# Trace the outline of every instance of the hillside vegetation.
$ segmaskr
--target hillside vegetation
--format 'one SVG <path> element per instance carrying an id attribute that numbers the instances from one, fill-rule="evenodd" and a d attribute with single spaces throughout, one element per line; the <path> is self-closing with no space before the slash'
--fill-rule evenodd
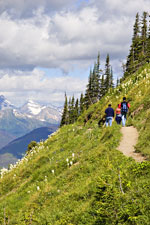
<path id="1" fill-rule="evenodd" d="M 1 170 L 0 189 L 0 224 L 15 224 L 22 225 L 26 224 L 51 225 L 55 225 L 110 224 L 126 224 L 131 224 L 144 225 L 149 224 L 150 218 L 150 196 L 149 192 L 150 176 L 150 137 L 150 84 L 150 65 L 147 64 L 138 71 L 123 82 L 115 89 L 113 89 L 97 103 L 92 105 L 88 110 L 83 113 L 75 124 L 64 126 L 58 130 L 55 134 L 50 136 L 46 141 L 40 143 L 26 156 L 14 166 L 10 166 L 10 171 Z M 120 127 L 113 123 L 113 126 L 108 128 L 102 126 L 98 127 L 98 121 L 103 117 L 105 109 L 110 102 L 115 109 L 124 96 L 126 96 L 130 102 L 131 106 L 128 119 L 128 125 L 132 125 L 136 126 L 139 132 L 139 140 L 135 150 L 140 152 L 146 156 L 148 160 L 142 163 L 137 163 L 131 158 L 127 158 L 117 150 L 121 138 Z"/>

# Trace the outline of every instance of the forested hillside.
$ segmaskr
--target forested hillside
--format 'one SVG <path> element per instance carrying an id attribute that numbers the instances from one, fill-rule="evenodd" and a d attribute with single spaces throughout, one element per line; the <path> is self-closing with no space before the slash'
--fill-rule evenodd
<path id="1" fill-rule="evenodd" d="M 150 218 L 149 203 L 149 191 L 150 175 L 149 171 L 150 165 L 149 161 L 141 163 L 137 163 L 131 158 L 127 158 L 117 150 L 121 136 L 120 131 L 120 127 L 114 123 L 111 128 L 99 127 L 98 122 L 103 115 L 107 104 L 111 102 L 114 109 L 121 100 L 123 96 L 126 95 L 131 104 L 131 108 L 128 119 L 128 125 L 132 124 L 138 128 L 140 135 L 136 149 L 146 155 L 148 160 L 150 156 L 149 121 L 150 102 L 149 98 L 150 92 L 150 66 L 148 63 L 136 73 L 129 77 L 119 86 L 111 91 L 97 103 L 90 106 L 88 110 L 83 113 L 75 124 L 64 126 L 44 142 L 40 142 L 38 146 L 34 149 L 15 166 L 11 166 L 9 171 L 1 170 L 0 197 L 0 220 L 2 224 L 140 224 L 149 224 Z"/>
<path id="2" fill-rule="evenodd" d="M 97 102 L 103 98 L 109 90 L 114 88 L 114 78 L 113 69 L 111 65 L 110 58 L 109 54 L 107 54 L 104 68 L 102 68 L 101 63 L 100 53 L 98 53 L 97 59 L 93 67 L 90 71 L 89 76 L 88 83 L 86 87 L 85 94 L 81 93 L 80 99 L 75 100 L 74 96 L 68 100 L 66 93 L 65 96 L 65 101 L 63 113 L 61 122 L 61 126 L 65 124 L 73 124 L 83 112 L 83 111 L 88 109 L 91 105 Z M 122 62 L 123 75 L 121 79 L 117 78 L 116 83 L 116 87 L 124 80 L 128 77 L 132 75 L 140 69 L 145 64 L 150 62 L 150 20 L 149 22 L 150 15 L 146 12 L 144 12 L 141 18 L 138 12 L 136 15 L 135 22 L 133 28 L 133 34 L 130 49 L 127 58 L 126 63 Z"/>

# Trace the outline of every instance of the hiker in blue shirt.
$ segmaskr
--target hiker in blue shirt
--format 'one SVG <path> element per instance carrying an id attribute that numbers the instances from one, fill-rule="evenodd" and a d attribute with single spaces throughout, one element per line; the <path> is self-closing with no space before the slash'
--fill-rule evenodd
<path id="1" fill-rule="evenodd" d="M 107 125 L 112 126 L 112 122 L 114 115 L 114 110 L 111 106 L 111 104 L 109 104 L 107 109 L 105 110 L 106 118 L 106 127 L 107 127 L 109 126 Z"/>

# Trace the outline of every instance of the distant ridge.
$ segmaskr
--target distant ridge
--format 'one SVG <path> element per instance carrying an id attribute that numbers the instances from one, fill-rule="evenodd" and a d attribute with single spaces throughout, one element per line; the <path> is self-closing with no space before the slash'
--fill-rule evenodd
<path id="1" fill-rule="evenodd" d="M 42 140 L 44 140 L 48 138 L 48 135 L 52 134 L 53 132 L 57 130 L 58 126 L 57 125 L 53 125 L 53 127 L 43 127 L 35 129 L 29 133 L 21 137 L 14 140 L 7 145 L 1 149 L 0 150 L 0 155 L 2 156 L 4 154 L 8 153 L 12 156 L 18 159 L 22 158 L 23 155 L 27 149 L 28 145 L 31 141 L 35 141 L 38 142 Z M 2 166 L 1 161 L 0 162 L 0 166 Z"/>

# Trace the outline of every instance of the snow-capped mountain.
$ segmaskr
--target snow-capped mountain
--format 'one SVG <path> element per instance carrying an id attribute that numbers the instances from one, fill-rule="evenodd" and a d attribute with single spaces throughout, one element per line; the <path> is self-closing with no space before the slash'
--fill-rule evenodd
<path id="1" fill-rule="evenodd" d="M 21 136 L 32 130 L 37 128 L 46 126 L 48 127 L 53 125 L 54 124 L 59 126 L 59 125 L 61 118 L 61 113 L 56 109 L 49 107 L 50 106 L 41 105 L 31 100 L 30 100 L 25 104 L 22 107 L 18 108 L 16 107 L 7 100 L 4 96 L 0 96 L 0 130 L 3 130 L 17 137 Z"/>
<path id="2" fill-rule="evenodd" d="M 65 107 L 61 106 L 55 106 L 51 104 L 49 104 L 48 107 L 49 107 L 56 110 L 62 115 L 63 109 Z"/>
<path id="3" fill-rule="evenodd" d="M 11 109 L 15 109 L 16 107 L 12 104 L 2 95 L 0 95 L 0 110 Z"/>
<path id="4" fill-rule="evenodd" d="M 42 105 L 41 105 L 30 100 L 25 104 L 22 107 L 18 108 L 16 107 L 12 104 L 2 95 L 0 97 L 0 139 L 1 143 L 0 144 L 0 148 L 4 147 L 5 151 L 6 150 L 5 148 L 8 143 L 8 147 L 9 146 L 9 142 L 14 140 L 15 139 L 18 141 L 14 142 L 18 144 L 14 146 L 13 151 L 18 151 L 20 155 L 26 148 L 27 150 L 27 145 L 23 149 L 23 144 L 27 143 L 28 145 L 31 140 L 38 140 L 37 138 L 39 138 L 39 140 L 43 139 L 47 138 L 48 134 L 49 134 L 55 131 L 59 126 L 60 121 L 61 117 L 61 113 L 56 108 L 52 108 L 48 106 Z M 0 166 L 4 165 L 2 164 L 8 165 L 8 164 L 16 162 L 16 159 L 11 152 L 6 158 L 6 156 L 0 153 Z M 18 138 L 22 137 L 22 141 L 19 147 L 19 143 Z M 26 134 L 29 138 L 30 138 L 25 141 Z M 49 131 L 46 133 L 46 137 L 44 136 L 45 132 Z M 35 131 L 38 130 L 38 133 Z M 11 146 L 12 141 L 10 145 Z"/>
<path id="5" fill-rule="evenodd" d="M 61 113 L 57 110 L 53 108 L 49 107 L 43 107 L 40 113 L 36 115 L 36 118 L 43 121 L 47 121 L 50 122 L 55 121 L 60 122 L 61 117 Z"/>
<path id="6" fill-rule="evenodd" d="M 20 108 L 20 112 L 27 115 L 38 115 L 41 111 L 43 109 L 47 107 L 45 106 L 41 106 L 40 104 L 36 103 L 32 100 L 29 99 L 27 103 L 26 103 Z"/>
<path id="7" fill-rule="evenodd" d="M 37 119 L 41 121 L 46 121 L 52 123 L 59 123 L 61 118 L 61 112 L 56 108 L 48 106 L 40 105 L 40 104 L 35 102 L 32 100 L 28 100 L 28 102 L 23 105 L 19 110 L 21 113 L 31 118 L 33 118 Z"/>

